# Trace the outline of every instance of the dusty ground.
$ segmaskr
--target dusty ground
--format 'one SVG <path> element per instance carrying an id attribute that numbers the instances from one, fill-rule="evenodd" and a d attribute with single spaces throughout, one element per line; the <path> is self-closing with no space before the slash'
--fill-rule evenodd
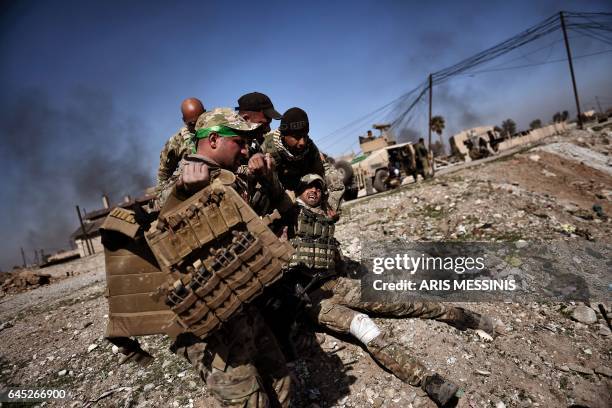
<path id="1" fill-rule="evenodd" d="M 580 154 L 571 157 L 548 150 L 528 149 L 515 155 L 347 205 L 336 234 L 348 256 L 359 257 L 362 242 L 402 236 L 412 240 L 595 240 L 610 245 L 612 224 L 605 216 L 612 216 L 612 177 L 605 167 L 595 169 L 582 162 Z M 46 287 L 0 299 L 0 385 L 61 388 L 71 393 L 68 400 L 47 402 L 46 406 L 187 406 L 210 407 L 209 395 L 189 365 L 168 351 L 169 341 L 159 336 L 150 336 L 142 341 L 157 359 L 145 369 L 133 364 L 118 365 L 111 346 L 102 339 L 107 309 L 101 256 L 89 257 L 90 270 Z M 435 321 L 376 319 L 379 324 L 426 364 L 462 384 L 466 391 L 459 407 L 609 407 L 612 394 L 612 335 L 599 310 L 597 322 L 588 325 L 569 319 L 575 305 L 545 302 L 537 304 L 496 303 L 466 305 L 472 309 L 498 317 L 508 326 L 506 334 L 488 343 L 471 331 L 462 332 Z M 304 349 L 293 369 L 300 381 L 300 405 L 317 407 L 405 407 L 434 406 L 420 390 L 406 385 L 378 366 L 361 347 L 326 334 L 322 344 Z M 548 140 L 546 144 L 571 143 L 610 157 L 610 137 L 574 132 Z M 597 216 L 593 204 L 601 206 L 604 216 Z M 601 303 L 610 311 L 609 298 Z"/>

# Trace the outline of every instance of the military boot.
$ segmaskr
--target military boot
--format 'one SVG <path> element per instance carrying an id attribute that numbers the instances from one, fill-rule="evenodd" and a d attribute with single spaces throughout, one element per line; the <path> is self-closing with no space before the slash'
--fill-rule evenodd
<path id="1" fill-rule="evenodd" d="M 467 329 L 482 330 L 494 337 L 501 335 L 504 331 L 504 325 L 500 321 L 460 307 L 452 307 L 440 317 L 435 320 L 444 322 L 462 331 Z"/>
<path id="2" fill-rule="evenodd" d="M 388 342 L 381 334 L 368 343 L 366 347 L 375 360 L 401 380 L 413 386 L 420 386 L 428 371 L 424 365 L 413 357 L 409 356 L 404 348 L 397 344 Z"/>
<path id="3" fill-rule="evenodd" d="M 119 352 L 123 355 L 119 358 L 119 366 L 129 361 L 132 361 L 141 366 L 144 367 L 148 365 L 153 362 L 154 358 L 151 354 L 139 347 L 137 350 L 131 350 L 124 348 L 120 348 Z"/>
<path id="4" fill-rule="evenodd" d="M 133 361 L 142 366 L 145 366 L 151 363 L 154 359 L 154 357 L 146 351 L 142 349 L 138 341 L 138 340 L 127 337 L 105 337 L 109 342 L 118 347 L 121 354 L 119 361 L 119 366 L 129 361 Z"/>
<path id="5" fill-rule="evenodd" d="M 421 385 L 421 387 L 434 402 L 440 406 L 455 406 L 458 399 L 463 392 L 457 385 L 445 379 L 436 372 L 425 377 Z"/>

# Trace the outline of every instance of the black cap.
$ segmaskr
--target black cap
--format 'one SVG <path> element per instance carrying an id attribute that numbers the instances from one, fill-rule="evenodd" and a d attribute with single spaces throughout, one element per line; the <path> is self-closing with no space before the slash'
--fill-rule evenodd
<path id="1" fill-rule="evenodd" d="M 279 128 L 282 135 L 308 135 L 309 131 L 309 122 L 308 117 L 305 111 L 297 107 L 293 107 L 286 111 L 282 116 L 281 123 Z"/>
<path id="2" fill-rule="evenodd" d="M 253 92 L 241 96 L 238 100 L 238 106 L 235 110 L 244 111 L 252 111 L 257 112 L 261 111 L 268 117 L 277 120 L 281 118 L 281 114 L 275 110 L 273 105 L 269 97 L 262 93 L 257 92 Z"/>

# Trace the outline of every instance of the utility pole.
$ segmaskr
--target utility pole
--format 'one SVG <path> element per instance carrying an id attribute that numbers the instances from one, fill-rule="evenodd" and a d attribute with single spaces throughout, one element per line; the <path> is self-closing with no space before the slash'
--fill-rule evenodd
<path id="1" fill-rule="evenodd" d="M 429 77 L 429 110 L 428 131 L 428 148 L 430 152 L 432 147 L 431 135 L 432 129 L 431 130 L 432 118 L 432 74 L 430 74 Z"/>
<path id="2" fill-rule="evenodd" d="M 87 247 L 87 249 L 88 255 L 92 255 L 93 253 L 92 249 L 90 247 L 89 238 L 84 225 L 79 207 L 77 204 L 76 209 L 81 227 L 84 238 L 84 243 Z"/>
<path id="3" fill-rule="evenodd" d="M 563 33 L 568 59 L 572 82 L 576 105 L 577 110 L 578 124 L 580 129 L 583 128 L 580 105 L 579 100 L 575 78 L 572 59 L 571 52 L 567 35 L 565 23 L 564 18 L 563 11 L 560 11 L 560 17 L 561 25 Z"/>
<path id="4" fill-rule="evenodd" d="M 603 113 L 603 112 L 598 96 L 596 96 L 595 99 L 598 107 L 599 113 Z"/>
<path id="5" fill-rule="evenodd" d="M 23 268 L 26 268 L 27 264 L 26 263 L 25 253 L 23 247 L 19 248 L 21 249 L 21 253 L 23 264 Z"/>

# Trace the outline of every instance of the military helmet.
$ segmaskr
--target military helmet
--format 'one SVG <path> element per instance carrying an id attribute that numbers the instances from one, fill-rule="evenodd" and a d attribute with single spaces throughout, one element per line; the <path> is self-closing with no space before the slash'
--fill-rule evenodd
<path id="1" fill-rule="evenodd" d="M 319 182 L 323 191 L 326 189 L 326 183 L 325 181 L 320 175 L 316 174 L 307 174 L 300 179 L 300 185 L 299 189 L 303 191 L 307 187 L 315 182 Z"/>
<path id="2" fill-rule="evenodd" d="M 196 139 L 207 138 L 210 133 L 215 132 L 224 137 L 231 137 L 240 135 L 235 131 L 244 132 L 249 132 L 258 128 L 262 124 L 246 122 L 237 112 L 230 108 L 216 108 L 200 115 L 195 125 L 196 135 Z"/>

